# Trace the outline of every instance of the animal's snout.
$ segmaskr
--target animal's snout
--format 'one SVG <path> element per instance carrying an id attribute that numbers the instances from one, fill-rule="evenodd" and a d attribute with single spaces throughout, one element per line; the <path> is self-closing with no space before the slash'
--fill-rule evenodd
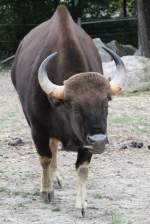
<path id="1" fill-rule="evenodd" d="M 103 134 L 96 134 L 94 135 L 89 135 L 87 136 L 87 140 L 89 144 L 103 144 L 101 143 L 105 144 L 108 144 L 109 143 L 108 140 L 107 135 Z"/>
<path id="2" fill-rule="evenodd" d="M 95 154 L 99 154 L 103 152 L 105 148 L 105 145 L 109 143 L 107 136 L 108 135 L 102 134 L 96 134 L 94 135 L 88 135 L 87 138 L 87 144 L 83 147 L 86 148 L 90 151 L 90 152 Z"/>

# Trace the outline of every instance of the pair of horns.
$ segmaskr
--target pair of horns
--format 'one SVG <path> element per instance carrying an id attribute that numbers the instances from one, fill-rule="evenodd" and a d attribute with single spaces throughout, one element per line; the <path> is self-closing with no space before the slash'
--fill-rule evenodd
<path id="1" fill-rule="evenodd" d="M 50 54 L 41 64 L 38 73 L 38 77 L 39 83 L 43 91 L 48 95 L 54 96 L 55 97 L 59 99 L 64 99 L 64 85 L 60 86 L 53 83 L 49 80 L 48 75 L 46 69 L 46 67 L 49 61 L 54 58 L 57 54 L 57 52 Z M 105 50 L 111 55 L 115 62 L 116 66 L 116 71 L 114 77 L 110 82 L 110 84 L 112 92 L 113 95 L 117 94 L 122 88 L 125 82 L 126 74 L 126 69 L 123 62 L 119 56 L 111 50 L 106 47 L 103 47 L 104 51 Z"/>

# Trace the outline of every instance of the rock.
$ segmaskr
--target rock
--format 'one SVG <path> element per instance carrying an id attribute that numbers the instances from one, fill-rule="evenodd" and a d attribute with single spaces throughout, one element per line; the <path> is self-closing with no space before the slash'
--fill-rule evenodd
<path id="1" fill-rule="evenodd" d="M 139 142 L 133 141 L 132 141 L 129 146 L 133 148 L 142 148 L 143 147 L 143 143 L 141 142 L 137 143 Z"/>
<path id="2" fill-rule="evenodd" d="M 127 149 L 129 147 L 125 144 L 123 144 L 120 149 Z"/>
<path id="3" fill-rule="evenodd" d="M 148 149 L 150 150 L 150 145 L 148 145 Z"/>
<path id="4" fill-rule="evenodd" d="M 124 50 L 124 55 L 134 55 L 137 50 L 134 46 L 130 45 L 125 45 L 123 44 L 122 46 Z"/>
<path id="5" fill-rule="evenodd" d="M 121 57 L 127 55 L 133 55 L 136 51 L 137 49 L 131 45 L 125 45 L 121 44 L 115 40 L 112 41 L 106 44 L 104 44 L 102 40 L 100 38 L 97 38 L 93 39 L 93 40 L 96 46 L 97 47 L 102 59 L 102 62 L 107 62 L 112 61 L 112 59 L 110 55 L 104 50 L 103 51 L 102 46 L 105 46 L 106 45 Z"/>
<path id="6" fill-rule="evenodd" d="M 121 56 L 132 55 L 136 52 L 137 49 L 131 45 L 127 45 L 121 44 L 115 40 L 112 41 L 106 44 L 107 46 L 120 56 L 123 57 Z"/>
<path id="7" fill-rule="evenodd" d="M 12 138 L 8 140 L 8 145 L 13 146 L 24 145 L 25 144 L 22 140 L 21 138 L 15 137 L 16 138 Z"/>
<path id="8" fill-rule="evenodd" d="M 150 90 L 150 59 L 145 57 L 139 56 L 123 56 L 122 59 L 127 69 L 127 76 L 126 83 L 123 89 L 125 91 L 131 92 L 142 91 Z M 103 63 L 104 76 L 108 79 L 109 78 L 113 79 L 113 74 L 115 74 L 115 71 L 116 67 L 114 62 L 106 62 L 108 63 Z"/>
<path id="9" fill-rule="evenodd" d="M 137 148 L 142 148 L 143 147 L 143 143 L 141 142 L 137 144 Z"/>
<path id="10" fill-rule="evenodd" d="M 137 142 L 133 141 L 128 145 L 131 147 L 136 148 L 137 146 Z"/>
<path id="11" fill-rule="evenodd" d="M 112 60 L 111 56 L 104 50 L 103 51 L 102 46 L 106 46 L 105 45 L 100 38 L 97 38 L 93 39 L 93 40 L 95 44 L 98 49 L 99 52 L 101 56 L 102 62 L 108 62 Z"/>
<path id="12" fill-rule="evenodd" d="M 137 49 L 134 54 L 134 56 L 140 56 L 140 52 L 139 49 Z"/>

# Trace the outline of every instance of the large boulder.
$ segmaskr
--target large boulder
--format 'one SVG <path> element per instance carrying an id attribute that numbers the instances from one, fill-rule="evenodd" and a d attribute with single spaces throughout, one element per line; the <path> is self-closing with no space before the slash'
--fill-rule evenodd
<path id="1" fill-rule="evenodd" d="M 105 45 L 100 38 L 97 38 L 93 39 L 93 40 L 101 56 L 102 62 L 108 62 L 112 60 L 111 56 L 104 50 L 102 49 L 103 45 L 104 47 Z"/>
<path id="2" fill-rule="evenodd" d="M 133 46 L 132 45 L 128 45 L 120 44 L 118 41 L 114 40 L 112 41 L 108 43 L 107 42 L 107 46 L 115 52 L 120 56 L 122 57 L 123 56 L 130 55 L 134 55 L 134 53 L 135 53 L 137 49 Z"/>
<path id="3" fill-rule="evenodd" d="M 125 91 L 131 92 L 140 91 L 150 90 L 150 59 L 140 56 L 123 56 L 122 59 L 127 69 L 127 78 L 126 83 L 123 89 Z M 111 62 L 103 63 L 103 66 L 104 74 L 107 79 L 109 78 L 113 79 L 112 74 L 114 74 L 116 68 L 115 65 L 114 61 Z"/>
<path id="4" fill-rule="evenodd" d="M 134 55 L 137 50 L 136 48 L 131 45 L 125 45 L 121 44 L 115 40 L 112 41 L 106 44 L 106 46 L 113 50 L 115 52 L 120 56 L 123 57 L 121 56 L 130 55 Z M 104 47 L 105 45 L 100 38 L 97 38 L 93 39 L 93 40 L 96 46 L 97 47 L 102 59 L 102 62 L 108 62 L 112 60 L 112 59 L 105 50 L 102 49 L 103 45 Z"/>

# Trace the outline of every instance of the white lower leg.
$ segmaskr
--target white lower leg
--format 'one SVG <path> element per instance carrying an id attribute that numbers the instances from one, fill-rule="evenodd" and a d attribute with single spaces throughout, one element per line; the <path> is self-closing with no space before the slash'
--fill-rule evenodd
<path id="1" fill-rule="evenodd" d="M 50 167 L 51 159 L 43 156 L 40 156 L 40 160 L 42 168 L 41 183 L 41 187 L 40 191 L 43 192 L 49 192 L 53 191 L 53 182 L 50 172 Z"/>
<path id="2" fill-rule="evenodd" d="M 62 181 L 59 173 L 57 169 L 57 156 L 59 141 L 56 139 L 52 138 L 51 140 L 50 138 L 50 144 L 49 142 L 50 146 L 50 147 L 52 154 L 52 159 L 50 167 L 50 171 L 53 179 L 54 180 L 56 179 L 59 183 L 61 186 Z"/>
<path id="3" fill-rule="evenodd" d="M 84 163 L 77 169 L 78 179 L 78 186 L 77 190 L 76 203 L 76 208 L 86 208 L 87 205 L 86 200 L 86 186 L 88 175 L 89 165 L 90 164 L 86 162 Z"/>

